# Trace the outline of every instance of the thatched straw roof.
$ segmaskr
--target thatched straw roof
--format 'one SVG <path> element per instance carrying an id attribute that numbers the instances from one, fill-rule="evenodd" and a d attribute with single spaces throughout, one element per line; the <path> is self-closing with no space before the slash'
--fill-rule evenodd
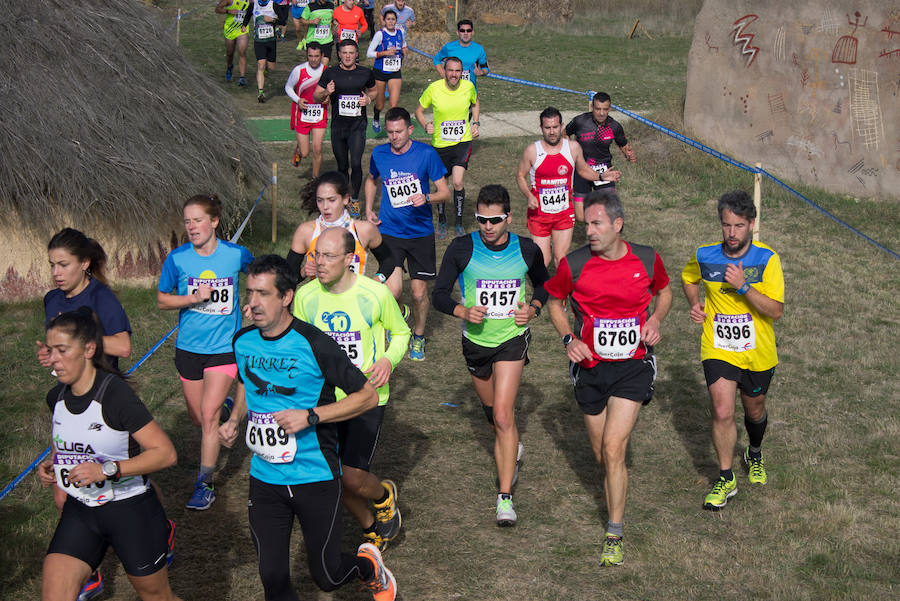
<path id="1" fill-rule="evenodd" d="M 153 221 L 158 217 L 170 222 L 185 198 L 199 191 L 216 191 L 229 207 L 228 221 L 238 219 L 264 180 L 267 164 L 262 148 L 251 138 L 229 96 L 206 76 L 193 69 L 176 45 L 167 20 L 139 0 L 45 0 L 8 3 L 0 27 L 0 161 L 0 225 L 50 232 L 65 224 L 89 230 L 108 228 L 111 223 L 138 242 L 153 236 Z"/>

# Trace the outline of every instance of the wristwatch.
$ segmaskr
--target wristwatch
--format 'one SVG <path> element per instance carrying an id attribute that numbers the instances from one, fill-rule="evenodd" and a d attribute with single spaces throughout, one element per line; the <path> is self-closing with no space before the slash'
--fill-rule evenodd
<path id="1" fill-rule="evenodd" d="M 480 126 L 480 121 L 472 121 L 471 123 L 472 125 L 476 125 Z"/>
<path id="2" fill-rule="evenodd" d="M 542 307 L 538 305 L 534 304 L 533 300 L 529 305 L 531 307 L 535 310 L 535 317 L 539 317 L 541 315 Z"/>
<path id="3" fill-rule="evenodd" d="M 314 426 L 318 424 L 320 420 L 320 418 L 315 412 L 314 408 L 309 408 L 308 411 L 308 418 L 307 418 L 309 425 Z"/>
<path id="4" fill-rule="evenodd" d="M 117 482 L 119 480 L 120 472 L 119 462 L 117 461 L 110 460 L 104 462 L 101 467 L 102 472 L 107 479 L 113 482 Z"/>
<path id="5" fill-rule="evenodd" d="M 562 341 L 565 348 L 566 347 L 574 340 L 574 336 L 571 334 L 567 334 L 562 337 Z"/>

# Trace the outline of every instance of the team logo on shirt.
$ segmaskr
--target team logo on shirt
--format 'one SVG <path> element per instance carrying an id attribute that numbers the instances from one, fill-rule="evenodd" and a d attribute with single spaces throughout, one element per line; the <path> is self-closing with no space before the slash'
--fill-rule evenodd
<path id="1" fill-rule="evenodd" d="M 351 322 L 349 315 L 342 311 L 336 311 L 332 313 L 323 312 L 320 319 L 327 325 L 329 330 L 335 332 L 348 332 L 350 328 Z"/>
<path id="2" fill-rule="evenodd" d="M 760 281 L 759 271 L 758 267 L 745 267 L 743 272 L 745 280 L 751 283 L 755 283 Z"/>
<path id="3" fill-rule="evenodd" d="M 58 435 L 53 437 L 53 441 L 58 451 L 61 451 L 90 454 L 95 454 L 95 452 L 91 445 L 80 442 L 68 442 L 64 440 Z"/>
<path id="4" fill-rule="evenodd" d="M 292 387 L 287 387 L 276 385 L 265 380 L 255 374 L 249 369 L 249 365 L 245 363 L 245 370 L 247 374 L 247 378 L 252 384 L 256 386 L 256 394 L 260 395 L 267 396 L 271 393 L 275 393 L 285 395 L 290 395 L 294 393 L 296 389 Z"/>
<path id="5" fill-rule="evenodd" d="M 93 424 L 92 422 L 88 428 L 89 431 L 100 431 L 102 427 L 102 424 L 94 422 Z"/>
<path id="6" fill-rule="evenodd" d="M 566 165 L 560 165 L 558 168 L 558 174 L 561 175 L 567 175 L 569 170 L 568 166 Z"/>

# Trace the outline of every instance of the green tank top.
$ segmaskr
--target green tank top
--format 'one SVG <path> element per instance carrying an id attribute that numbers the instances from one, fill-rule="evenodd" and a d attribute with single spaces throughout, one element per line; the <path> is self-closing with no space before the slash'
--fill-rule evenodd
<path id="1" fill-rule="evenodd" d="M 309 25 L 306 37 L 307 42 L 315 41 L 321 44 L 327 44 L 333 41 L 331 24 L 333 19 L 333 8 L 310 10 L 310 5 L 307 5 L 302 14 L 302 19 L 311 20 L 318 18 L 322 20 L 316 25 Z"/>

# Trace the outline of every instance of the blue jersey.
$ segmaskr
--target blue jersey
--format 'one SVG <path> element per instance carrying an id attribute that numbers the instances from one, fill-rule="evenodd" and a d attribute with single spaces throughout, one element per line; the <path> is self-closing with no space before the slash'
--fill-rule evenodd
<path id="1" fill-rule="evenodd" d="M 415 141 L 411 141 L 411 147 L 401 155 L 394 154 L 389 144 L 379 145 L 373 149 L 370 162 L 370 173 L 373 177 L 382 179 L 382 192 L 379 211 L 380 224 L 379 229 L 381 233 L 404 239 L 424 237 L 434 233 L 431 207 L 427 204 L 415 208 L 409 200 L 410 196 L 419 193 L 427 194 L 430 190 L 429 181 L 438 181 L 446 175 L 446 170 L 436 151 L 431 146 Z"/>
<path id="2" fill-rule="evenodd" d="M 335 388 L 339 387 L 348 394 L 361 390 L 367 382 L 366 377 L 356 368 L 337 342 L 314 326 L 295 318 L 285 332 L 273 338 L 264 338 L 255 326 L 244 328 L 234 336 L 233 343 L 239 378 L 245 386 L 247 408 L 251 413 L 248 428 L 254 423 L 265 423 L 272 413 L 287 409 L 305 410 L 335 402 Z M 251 458 L 250 475 L 264 482 L 277 485 L 301 484 L 331 480 L 339 477 L 341 472 L 338 451 L 338 429 L 335 423 L 320 423 L 295 433 L 296 449 L 290 448 L 294 458 L 288 462 L 268 461 L 255 451 Z"/>
<path id="3" fill-rule="evenodd" d="M 197 290 L 200 285 L 206 284 L 212 289 L 209 301 L 181 309 L 179 316 L 179 327 L 176 344 L 177 348 L 199 354 L 215 354 L 231 352 L 231 339 L 241 326 L 241 315 L 238 294 L 238 276 L 253 259 L 251 252 L 242 246 L 218 239 L 215 251 L 210 256 L 201 256 L 194 249 L 192 243 L 187 243 L 170 252 L 163 265 L 158 288 L 160 292 L 187 295 Z"/>
<path id="4" fill-rule="evenodd" d="M 462 61 L 463 71 L 462 78 L 470 81 L 477 87 L 477 78 L 474 70 L 476 65 L 485 70 L 489 70 L 486 54 L 483 46 L 475 42 L 470 42 L 469 46 L 462 46 L 459 40 L 445 44 L 434 56 L 432 64 L 437 65 L 441 64 L 443 60 L 449 57 L 456 57 Z"/>
<path id="5" fill-rule="evenodd" d="M 380 52 L 394 48 L 398 51 L 396 56 L 402 63 L 402 48 L 407 45 L 404 32 L 400 28 L 396 28 L 393 34 L 383 28 L 373 36 L 373 42 L 376 36 L 380 33 L 380 43 L 376 44 L 375 52 Z M 384 63 L 385 57 L 380 57 L 375 60 L 373 67 L 378 71 L 385 72 Z M 389 70 L 391 73 L 400 70 L 399 63 L 396 67 Z"/>

